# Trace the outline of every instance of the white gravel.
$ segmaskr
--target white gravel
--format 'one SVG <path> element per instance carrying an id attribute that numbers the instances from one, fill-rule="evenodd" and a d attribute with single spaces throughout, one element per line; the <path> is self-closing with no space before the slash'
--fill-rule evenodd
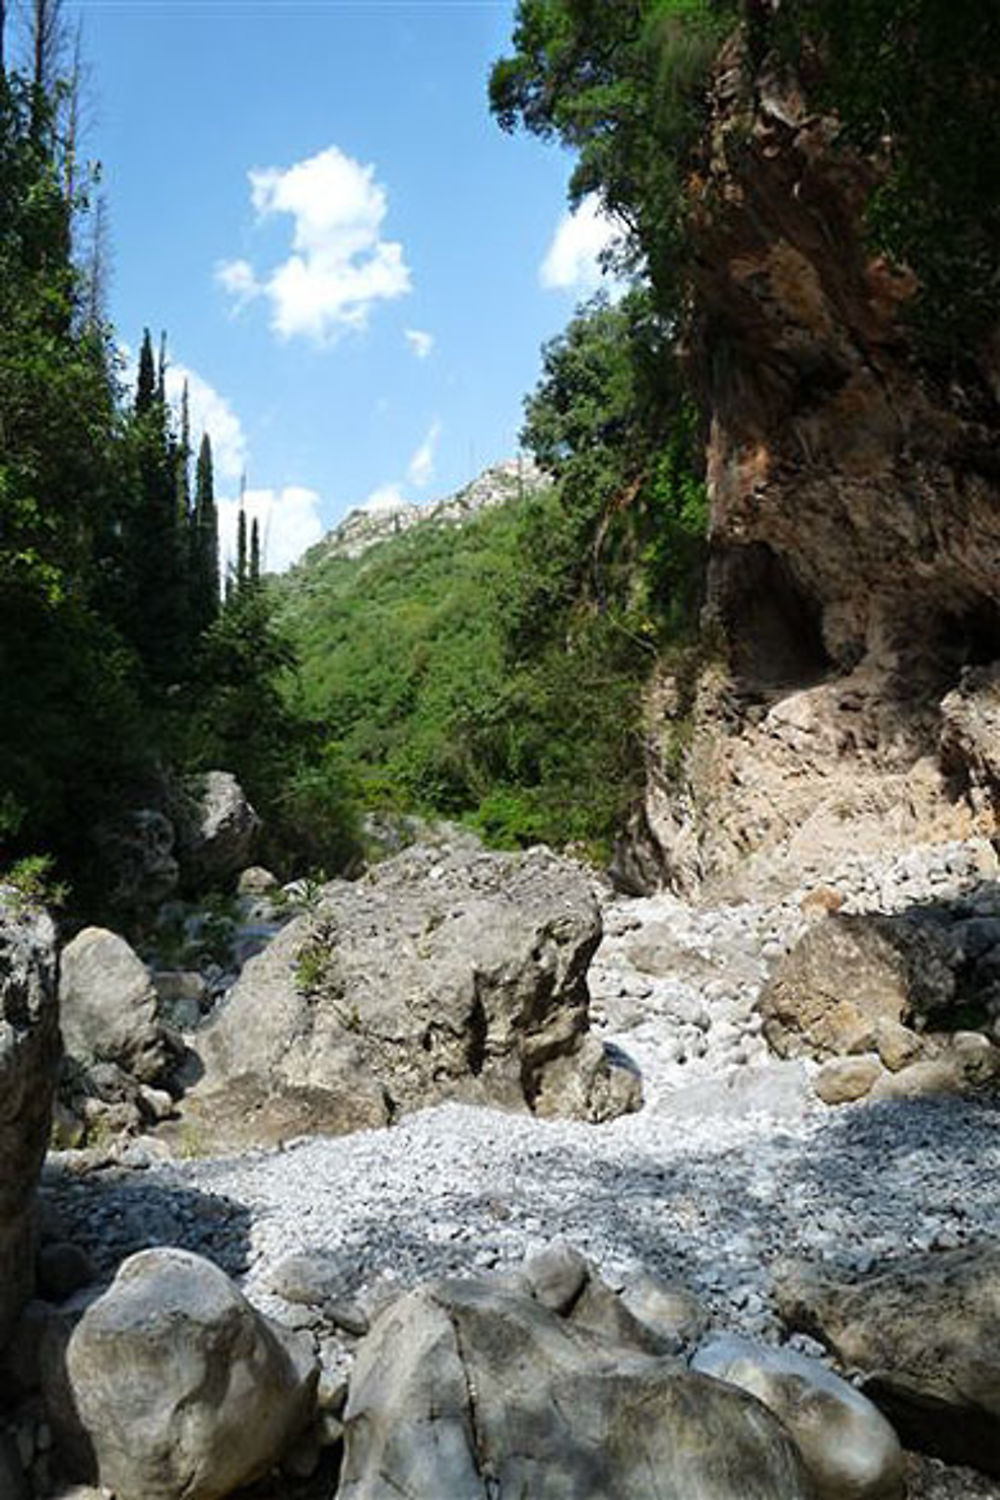
<path id="1" fill-rule="evenodd" d="M 107 1270 L 129 1250 L 153 1243 L 181 1243 L 208 1253 L 242 1278 L 250 1296 L 267 1301 L 261 1286 L 268 1267 L 289 1251 L 320 1247 L 343 1258 L 344 1291 L 359 1294 L 388 1276 L 407 1284 L 437 1273 L 508 1266 L 557 1237 L 592 1256 L 612 1283 L 640 1266 L 686 1280 L 724 1320 L 752 1333 L 775 1333 L 770 1306 L 771 1267 L 779 1257 L 798 1256 L 861 1268 L 907 1249 L 953 1246 L 1000 1233 L 1000 1113 L 982 1104 L 945 1099 L 826 1108 L 813 1099 L 803 1064 L 768 1062 L 752 1005 L 768 967 L 801 931 L 804 919 L 795 898 L 778 907 L 694 908 L 666 897 L 611 904 L 606 915 L 607 936 L 593 967 L 594 1017 L 601 1034 L 641 1066 L 647 1103 L 639 1113 L 599 1127 L 448 1104 L 422 1111 L 388 1130 L 300 1141 L 280 1150 L 98 1173 L 78 1182 L 52 1158 L 47 1173 L 50 1197 Z M 845 876 L 850 903 L 873 884 L 883 907 L 901 889 L 906 897 L 956 894 L 977 876 L 969 851 L 951 846 L 908 856 L 894 887 L 892 865 Z"/>

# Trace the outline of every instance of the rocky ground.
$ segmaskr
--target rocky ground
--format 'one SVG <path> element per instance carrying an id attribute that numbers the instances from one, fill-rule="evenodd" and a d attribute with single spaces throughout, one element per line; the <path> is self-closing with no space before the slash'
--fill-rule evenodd
<path id="1" fill-rule="evenodd" d="M 73 1152 L 49 1157 L 43 1196 L 47 1217 L 108 1271 L 125 1253 L 150 1244 L 179 1244 L 203 1252 L 239 1278 L 254 1303 L 285 1322 L 308 1322 L 306 1310 L 276 1294 L 275 1269 L 290 1252 L 322 1249 L 346 1302 L 369 1308 L 390 1284 L 409 1285 L 443 1272 L 506 1268 L 560 1238 L 587 1254 L 614 1285 L 640 1267 L 683 1282 L 701 1297 L 717 1324 L 773 1340 L 781 1335 L 771 1300 L 774 1267 L 789 1256 L 862 1270 L 904 1250 L 953 1247 L 1000 1234 L 1000 1112 L 987 1105 L 954 1099 L 898 1100 L 828 1109 L 813 1096 L 807 1064 L 769 1061 L 753 1006 L 764 976 L 811 920 L 812 897 L 804 889 L 768 906 L 696 907 L 666 897 L 605 903 L 606 936 L 591 972 L 594 1024 L 642 1073 L 646 1103 L 640 1112 L 598 1127 L 447 1104 L 409 1116 L 393 1129 L 288 1143 L 283 1150 L 162 1162 L 143 1146 L 132 1148 L 132 1164 L 78 1176 Z M 984 851 L 971 844 L 915 850 L 897 861 L 853 861 L 826 882 L 848 909 L 900 910 L 925 901 L 963 900 L 995 913 L 998 898 Z M 997 1500 L 1000 1483 L 914 1457 L 909 1493 L 918 1500 Z"/>

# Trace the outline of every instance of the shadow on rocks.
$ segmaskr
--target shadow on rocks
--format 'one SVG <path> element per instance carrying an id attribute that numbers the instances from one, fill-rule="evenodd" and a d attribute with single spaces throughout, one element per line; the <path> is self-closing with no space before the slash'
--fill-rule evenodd
<path id="1" fill-rule="evenodd" d="M 472 1192 L 445 1188 L 442 1195 L 345 1218 L 336 1249 L 370 1281 L 389 1275 L 407 1287 L 430 1275 L 515 1268 L 524 1251 L 561 1238 L 598 1263 L 610 1280 L 639 1268 L 687 1286 L 703 1298 L 719 1321 L 765 1337 L 780 1332 L 772 1304 L 772 1267 L 789 1256 L 857 1272 L 910 1251 L 957 1246 L 1000 1233 L 1000 1178 L 992 1165 L 1000 1133 L 1000 1111 L 991 1105 L 954 1099 L 905 1099 L 848 1107 L 824 1117 L 804 1135 L 780 1127 L 742 1139 L 730 1129 L 722 1141 L 691 1130 L 682 1156 L 658 1157 L 654 1140 L 644 1153 L 631 1148 L 627 1161 L 561 1142 L 530 1147 L 520 1161 L 515 1185 Z"/>
<path id="2" fill-rule="evenodd" d="M 240 1277 L 247 1268 L 252 1214 L 245 1206 L 230 1198 L 200 1191 L 169 1179 L 166 1173 L 149 1174 L 113 1168 L 77 1175 L 56 1156 L 46 1162 L 40 1193 L 44 1236 L 72 1241 L 89 1255 L 99 1280 L 108 1280 L 122 1260 L 137 1251 L 158 1246 L 179 1247 L 205 1256 L 232 1277 Z"/>
<path id="3" fill-rule="evenodd" d="M 1000 881 L 982 879 L 961 892 L 936 895 L 887 912 L 873 912 L 840 920 L 874 927 L 898 952 L 906 975 L 911 1009 L 918 1026 L 949 1031 L 960 1029 L 990 1030 L 1000 1014 Z"/>

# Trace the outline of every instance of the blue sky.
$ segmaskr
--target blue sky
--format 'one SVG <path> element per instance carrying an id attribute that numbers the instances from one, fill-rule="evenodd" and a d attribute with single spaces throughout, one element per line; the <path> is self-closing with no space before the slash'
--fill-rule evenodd
<path id="1" fill-rule="evenodd" d="M 196 427 L 208 424 L 216 454 L 218 495 L 232 502 L 245 466 L 249 507 L 264 519 L 270 565 L 281 567 L 357 504 L 431 500 L 460 486 L 488 463 L 515 453 L 523 396 L 538 379 L 540 344 L 563 328 L 577 302 L 595 286 L 594 253 L 607 229 L 592 213 L 564 222 L 569 158 L 555 147 L 501 132 L 487 111 L 489 65 L 509 48 L 514 6 L 506 0 L 78 0 L 93 101 L 87 151 L 100 162 L 113 246 L 109 312 L 120 338 L 135 349 L 145 325 L 167 330 L 174 385 L 188 376 Z"/>

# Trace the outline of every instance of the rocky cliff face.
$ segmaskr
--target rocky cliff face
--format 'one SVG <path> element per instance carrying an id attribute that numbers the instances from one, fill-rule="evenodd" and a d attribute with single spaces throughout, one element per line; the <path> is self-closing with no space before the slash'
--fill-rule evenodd
<path id="1" fill-rule="evenodd" d="M 698 249 L 692 364 L 710 417 L 708 468 L 711 503 L 710 613 L 720 627 L 720 658 L 685 702 L 671 679 L 658 682 L 651 701 L 652 791 L 646 818 L 664 855 L 667 878 L 682 887 L 747 873 L 798 877 L 816 854 L 996 829 L 999 779 L 987 729 L 998 689 L 987 665 L 1000 655 L 1000 369 L 997 339 L 971 352 L 975 371 L 961 388 L 936 382 L 916 358 L 902 314 L 917 289 L 913 276 L 868 252 L 862 214 L 882 170 L 840 142 L 837 120 L 813 112 L 797 80 L 777 68 L 752 70 L 739 38 L 726 50 L 715 78 L 713 132 L 703 174 L 694 184 Z"/>
<path id="2" fill-rule="evenodd" d="M 526 490 L 535 489 L 550 482 L 529 456 L 502 461 L 488 468 L 458 492 L 428 505 L 411 504 L 401 500 L 357 507 L 319 544 L 312 556 L 355 559 L 374 546 L 419 524 L 440 525 L 461 525 L 483 511 L 519 498 Z"/>
<path id="3" fill-rule="evenodd" d="M 36 1230 L 34 1196 L 49 1135 L 52 1103 L 61 1052 L 58 1024 L 55 931 L 47 914 L 26 904 L 10 886 L 0 886 L 0 1348 L 6 1343 L 17 1316 L 33 1291 Z"/>

